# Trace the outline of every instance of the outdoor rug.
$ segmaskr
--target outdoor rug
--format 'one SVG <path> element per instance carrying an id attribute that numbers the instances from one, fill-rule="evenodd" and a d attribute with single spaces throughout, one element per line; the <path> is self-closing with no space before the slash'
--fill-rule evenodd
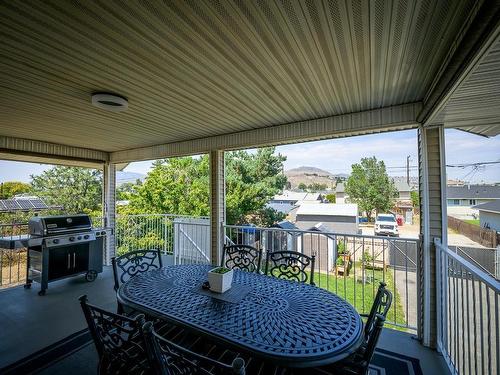
<path id="1" fill-rule="evenodd" d="M 4 368 L 0 369 L 0 374 L 5 375 L 33 374 L 52 375 L 63 375 L 97 374 L 97 367 L 98 357 L 88 329 L 85 329 L 71 335 L 64 339 L 43 349 Z M 418 359 L 381 349 L 377 349 L 370 367 L 370 375 L 422 375 L 422 371 Z M 284 371 L 285 374 L 304 373 L 310 375 L 315 373 L 322 374 L 329 374 L 321 370 L 317 371 L 311 369 L 299 371 Z M 253 375 L 249 373 L 246 375 Z"/>

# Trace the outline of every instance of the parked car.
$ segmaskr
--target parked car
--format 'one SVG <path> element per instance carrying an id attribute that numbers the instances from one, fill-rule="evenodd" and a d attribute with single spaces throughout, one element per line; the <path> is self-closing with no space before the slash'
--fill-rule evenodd
<path id="1" fill-rule="evenodd" d="M 374 231 L 375 235 L 380 235 L 399 236 L 398 226 L 396 218 L 393 214 L 378 214 L 375 223 Z"/>

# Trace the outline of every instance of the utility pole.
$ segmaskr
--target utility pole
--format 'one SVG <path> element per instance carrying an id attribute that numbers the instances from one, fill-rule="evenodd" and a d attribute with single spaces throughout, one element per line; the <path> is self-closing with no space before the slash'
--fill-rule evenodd
<path id="1" fill-rule="evenodd" d="M 407 184 L 410 185 L 410 176 L 409 172 L 410 164 L 410 155 L 408 155 L 407 158 L 406 173 L 407 171 Z"/>

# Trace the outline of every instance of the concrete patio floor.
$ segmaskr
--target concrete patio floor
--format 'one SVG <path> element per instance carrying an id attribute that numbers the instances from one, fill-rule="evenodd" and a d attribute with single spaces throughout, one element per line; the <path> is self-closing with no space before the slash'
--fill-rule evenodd
<path id="1" fill-rule="evenodd" d="M 0 369 L 29 355 L 86 327 L 85 321 L 78 302 L 78 297 L 83 294 L 87 294 L 90 302 L 106 309 L 116 310 L 116 298 L 113 288 L 112 271 L 110 267 L 105 267 L 103 272 L 96 281 L 89 283 L 81 276 L 58 281 L 51 283 L 46 296 L 42 297 L 38 296 L 37 284 L 33 284 L 33 289 L 27 290 L 20 286 L 0 291 Z M 448 371 L 441 356 L 435 351 L 424 347 L 410 334 L 390 329 L 384 329 L 377 347 L 419 359 L 424 375 L 446 374 Z"/>

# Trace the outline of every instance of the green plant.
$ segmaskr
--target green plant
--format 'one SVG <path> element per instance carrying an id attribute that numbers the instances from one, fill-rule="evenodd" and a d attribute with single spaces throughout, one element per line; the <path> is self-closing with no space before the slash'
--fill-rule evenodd
<path id="1" fill-rule="evenodd" d="M 374 259 L 373 256 L 368 253 L 369 252 L 364 252 L 362 258 L 363 264 L 367 264 L 372 263 Z"/>
<path id="2" fill-rule="evenodd" d="M 343 258 L 342 257 L 338 257 L 340 258 L 337 258 L 336 263 L 337 266 L 342 267 L 345 265 L 345 262 Z"/>
<path id="3" fill-rule="evenodd" d="M 230 270 L 230 269 L 222 267 L 219 267 L 215 269 L 210 271 L 212 273 L 220 274 L 224 274 L 231 271 Z"/>
<path id="4" fill-rule="evenodd" d="M 337 251 L 339 255 L 344 255 L 348 254 L 346 247 L 346 246 L 345 242 L 338 241 L 340 242 L 337 243 Z"/>

